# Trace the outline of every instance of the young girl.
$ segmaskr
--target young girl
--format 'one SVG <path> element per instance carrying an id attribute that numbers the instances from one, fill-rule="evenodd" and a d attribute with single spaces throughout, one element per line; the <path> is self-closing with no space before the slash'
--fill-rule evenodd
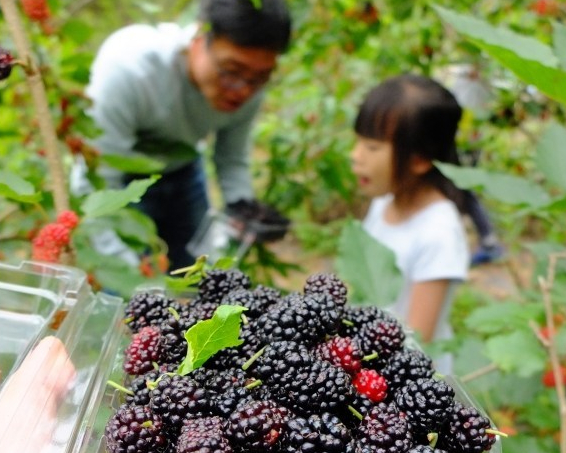
<path id="1" fill-rule="evenodd" d="M 353 169 L 363 193 L 373 198 L 364 222 L 365 230 L 395 253 L 397 265 L 405 279 L 403 289 L 392 309 L 424 342 L 451 337 L 451 329 L 447 320 L 455 286 L 466 278 L 469 260 L 466 236 L 458 209 L 460 192 L 434 165 L 434 161 L 457 163 L 455 137 L 461 114 L 461 108 L 451 93 L 432 79 L 415 75 L 401 75 L 385 81 L 368 93 L 359 111 L 355 124 L 357 139 L 352 155 Z M 450 372 L 451 365 L 449 357 L 444 357 L 435 364 L 439 372 Z"/>

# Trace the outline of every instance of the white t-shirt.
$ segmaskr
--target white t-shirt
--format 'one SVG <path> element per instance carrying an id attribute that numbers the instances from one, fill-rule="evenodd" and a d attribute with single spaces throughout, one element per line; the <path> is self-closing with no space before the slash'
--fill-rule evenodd
<path id="1" fill-rule="evenodd" d="M 434 335 L 434 340 L 451 338 L 452 334 L 448 319 L 455 287 L 467 278 L 469 262 L 469 251 L 462 219 L 454 203 L 448 200 L 434 202 L 415 214 L 406 221 L 398 224 L 385 223 L 384 216 L 385 209 L 392 199 L 391 194 L 373 199 L 363 224 L 367 232 L 385 246 L 391 249 L 396 257 L 396 263 L 403 276 L 403 287 L 391 310 L 404 322 L 407 318 L 409 307 L 409 294 L 411 283 L 443 279 L 451 280 L 449 291 L 443 305 Z"/>

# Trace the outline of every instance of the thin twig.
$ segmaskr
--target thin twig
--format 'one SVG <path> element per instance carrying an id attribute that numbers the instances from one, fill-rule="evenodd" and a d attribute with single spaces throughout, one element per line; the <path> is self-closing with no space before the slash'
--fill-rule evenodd
<path id="1" fill-rule="evenodd" d="M 529 326 L 533 332 L 533 333 L 542 345 L 546 348 L 548 348 L 550 343 L 548 339 L 541 332 L 540 326 L 535 322 L 535 321 L 531 320 L 529 322 Z"/>
<path id="2" fill-rule="evenodd" d="M 49 107 L 47 96 L 41 75 L 32 56 L 30 45 L 14 0 L 0 0 L 0 6 L 14 40 L 19 60 L 25 62 L 25 73 L 32 97 L 42 139 L 44 143 L 46 156 L 50 174 L 55 210 L 59 213 L 69 209 L 69 198 L 67 188 L 67 181 L 63 168 L 56 131 Z"/>
<path id="3" fill-rule="evenodd" d="M 558 397 L 560 421 L 560 453 L 566 453 L 566 398 L 559 357 L 554 336 L 551 334 L 548 338 L 548 350 L 555 380 L 555 387 Z M 542 292 L 546 318 L 546 326 L 551 333 L 556 331 L 555 326 L 551 292 L 554 282 L 556 269 L 558 260 L 566 258 L 566 251 L 559 253 L 554 253 L 549 255 L 549 264 L 546 278 L 540 276 L 538 280 Z"/>
<path id="4" fill-rule="evenodd" d="M 471 381 L 485 375 L 498 370 L 498 367 L 494 364 L 493 363 L 472 372 L 460 378 L 460 381 L 464 383 Z"/>

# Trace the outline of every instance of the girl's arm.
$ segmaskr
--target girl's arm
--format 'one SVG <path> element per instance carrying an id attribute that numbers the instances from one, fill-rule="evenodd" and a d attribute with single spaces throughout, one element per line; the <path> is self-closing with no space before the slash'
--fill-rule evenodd
<path id="1" fill-rule="evenodd" d="M 449 288 L 450 280 L 444 279 L 419 282 L 413 284 L 410 296 L 410 306 L 406 321 L 409 327 L 419 334 L 423 342 L 428 342 L 432 340 L 441 311 Z"/>

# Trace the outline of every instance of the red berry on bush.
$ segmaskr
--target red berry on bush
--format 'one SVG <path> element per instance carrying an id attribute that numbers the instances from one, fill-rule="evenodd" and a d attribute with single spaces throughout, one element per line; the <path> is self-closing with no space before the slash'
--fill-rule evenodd
<path id="1" fill-rule="evenodd" d="M 63 225 L 72 230 L 73 229 L 77 226 L 79 222 L 79 218 L 75 212 L 70 210 L 68 210 L 60 213 L 57 218 L 56 222 Z"/>
<path id="2" fill-rule="evenodd" d="M 13 58 L 11 54 L 6 50 L 0 47 L 0 80 L 6 79 L 10 76 L 13 64 Z"/>
<path id="3" fill-rule="evenodd" d="M 70 238 L 70 229 L 64 225 L 57 223 L 51 223 L 44 226 L 39 232 L 32 242 L 32 258 L 36 260 L 52 262 L 58 262 L 60 256 L 65 247 L 69 244 Z"/>
<path id="4" fill-rule="evenodd" d="M 537 0 L 530 4 L 529 9 L 536 13 L 537 15 L 542 16 L 556 16 L 560 11 L 560 5 L 558 1 L 554 0 Z"/>
<path id="5" fill-rule="evenodd" d="M 31 20 L 37 22 L 42 22 L 48 19 L 51 15 L 47 2 L 47 0 L 21 0 L 22 7 L 26 16 Z"/>
<path id="6" fill-rule="evenodd" d="M 556 381 L 554 373 L 552 368 L 544 373 L 542 377 L 542 382 L 544 386 L 552 388 L 556 386 Z M 561 377 L 562 385 L 566 385 L 566 366 L 561 366 L 559 369 L 559 373 Z"/>
<path id="7" fill-rule="evenodd" d="M 387 395 L 387 382 L 383 376 L 382 376 L 376 371 L 372 369 L 361 369 L 355 376 L 353 380 L 353 384 L 359 392 L 367 397 L 374 402 L 379 402 L 384 400 Z"/>
<path id="8" fill-rule="evenodd" d="M 42 227 L 37 235 L 32 242 L 32 259 L 37 260 L 51 262 L 58 262 L 61 254 L 69 244 L 71 232 L 77 225 L 79 220 L 78 216 L 72 211 L 63 211 L 54 223 L 50 223 Z"/>

